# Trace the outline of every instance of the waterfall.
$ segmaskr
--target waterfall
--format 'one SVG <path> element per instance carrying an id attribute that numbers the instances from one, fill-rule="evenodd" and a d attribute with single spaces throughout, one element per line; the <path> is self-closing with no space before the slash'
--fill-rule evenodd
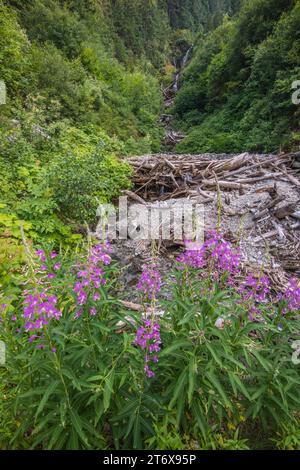
<path id="1" fill-rule="evenodd" d="M 174 77 L 173 90 L 176 94 L 178 90 L 179 80 L 180 74 L 181 73 L 177 72 Z"/>
<path id="2" fill-rule="evenodd" d="M 174 65 L 176 66 L 177 70 L 174 76 L 174 80 L 173 84 L 172 89 L 174 93 L 178 93 L 177 92 L 179 88 L 179 84 L 180 74 L 181 72 L 185 67 L 189 59 L 191 51 L 192 51 L 193 47 L 193 44 L 186 52 L 183 57 L 179 60 L 174 59 Z"/>
<path id="3" fill-rule="evenodd" d="M 181 61 L 181 69 L 184 69 L 186 65 L 188 60 L 193 47 L 192 45 L 187 51 Z"/>

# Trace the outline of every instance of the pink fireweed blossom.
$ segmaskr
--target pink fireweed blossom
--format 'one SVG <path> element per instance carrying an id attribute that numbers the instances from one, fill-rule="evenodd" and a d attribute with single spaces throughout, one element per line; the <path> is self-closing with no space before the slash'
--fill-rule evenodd
<path id="1" fill-rule="evenodd" d="M 29 340 L 31 342 L 38 337 L 36 333 L 42 333 L 43 329 L 53 320 L 59 320 L 62 315 L 61 311 L 57 307 L 57 297 L 48 293 L 45 289 L 44 291 L 39 292 L 29 293 L 25 296 L 23 303 L 24 306 L 23 315 L 25 322 L 24 328 L 26 331 L 31 333 Z"/>
<path id="2" fill-rule="evenodd" d="M 253 274 L 249 274 L 238 290 L 239 292 L 246 301 L 251 299 L 257 302 L 266 302 L 271 291 L 269 278 L 266 276 L 259 276 L 255 277 Z"/>
<path id="3" fill-rule="evenodd" d="M 37 256 L 41 262 L 45 262 L 46 260 L 46 256 L 44 250 L 40 249 L 41 250 L 37 250 L 36 253 Z"/>
<path id="4" fill-rule="evenodd" d="M 49 255 L 46 254 L 44 250 L 37 250 L 36 253 L 39 262 L 39 266 L 36 272 L 38 274 L 42 272 L 43 273 L 48 273 L 47 275 L 48 279 L 53 279 L 56 275 L 52 272 L 54 271 L 58 272 L 61 268 L 61 264 L 60 263 L 55 261 L 55 259 L 58 255 L 55 251 L 51 251 Z"/>
<path id="5" fill-rule="evenodd" d="M 188 249 L 177 258 L 177 262 L 183 265 L 188 266 L 192 268 L 199 269 L 205 267 L 206 263 L 205 258 L 205 247 L 203 246 L 198 250 L 188 250 Z"/>
<path id="6" fill-rule="evenodd" d="M 193 250 L 185 249 L 187 250 L 176 259 L 181 264 L 197 269 L 206 268 L 212 265 L 218 274 L 226 272 L 233 275 L 239 273 L 240 259 L 240 254 L 236 248 L 229 242 L 225 241 L 224 236 L 216 231 L 212 231 L 207 234 L 207 238 L 203 245 L 199 249 Z M 186 244 L 188 246 L 187 241 Z"/>
<path id="7" fill-rule="evenodd" d="M 90 315 L 92 316 L 96 316 L 97 315 L 97 311 L 95 307 L 91 307 L 90 311 Z"/>
<path id="8" fill-rule="evenodd" d="M 139 290 L 145 294 L 149 300 L 155 300 L 156 296 L 161 290 L 162 282 L 161 276 L 155 264 L 151 263 L 152 264 L 144 265 L 142 274 L 138 283 L 137 288 Z"/>
<path id="9" fill-rule="evenodd" d="M 155 375 L 150 366 L 152 360 L 154 364 L 158 362 L 158 358 L 157 354 L 161 349 L 160 326 L 157 320 L 153 318 L 151 319 L 143 319 L 142 326 L 139 327 L 133 344 L 139 347 L 143 350 L 145 355 L 145 359 L 144 370 L 148 378 L 153 378 Z"/>
<path id="10" fill-rule="evenodd" d="M 98 291 L 102 285 L 106 284 L 105 273 L 103 267 L 111 264 L 111 258 L 109 254 L 111 250 L 110 244 L 106 243 L 97 245 L 92 248 L 86 264 L 79 266 L 76 274 L 77 280 L 73 289 L 74 293 L 76 293 L 78 306 L 82 307 L 88 304 L 90 300 L 95 302 L 101 299 L 100 293 Z M 91 316 L 96 316 L 96 309 L 92 306 L 89 311 Z M 75 318 L 79 318 L 82 314 L 82 309 L 80 309 L 75 316 Z"/>
<path id="11" fill-rule="evenodd" d="M 300 283 L 299 279 L 295 278 L 291 278 L 287 287 L 283 293 L 278 296 L 278 300 L 281 300 L 286 302 L 287 306 L 283 309 L 283 313 L 285 314 L 289 312 L 300 312 Z"/>
<path id="12" fill-rule="evenodd" d="M 269 278 L 266 276 L 256 276 L 252 274 L 249 274 L 244 281 L 237 290 L 242 298 L 242 302 L 245 302 L 248 307 L 248 316 L 250 321 L 254 321 L 259 322 L 264 321 L 261 310 L 260 309 L 260 305 L 268 303 L 269 297 L 271 290 L 271 284 Z"/>

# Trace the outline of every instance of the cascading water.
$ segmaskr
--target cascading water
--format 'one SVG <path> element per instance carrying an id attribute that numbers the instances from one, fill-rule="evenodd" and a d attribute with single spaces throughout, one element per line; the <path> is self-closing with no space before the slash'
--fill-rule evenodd
<path id="1" fill-rule="evenodd" d="M 175 76 L 174 74 L 174 79 L 173 88 L 172 86 L 174 93 L 177 93 L 178 90 L 179 80 L 180 73 L 179 72 L 176 72 Z"/>
<path id="2" fill-rule="evenodd" d="M 191 53 L 193 46 L 190 46 L 182 58 L 179 59 L 174 61 L 174 64 L 177 69 L 177 70 L 174 76 L 174 81 L 172 87 L 173 92 L 176 94 L 179 88 L 179 84 L 180 74 L 181 72 L 185 67 L 187 63 Z"/>
<path id="3" fill-rule="evenodd" d="M 180 76 L 188 61 L 193 47 L 192 45 L 181 57 L 174 59 L 173 64 L 176 69 L 176 71 L 173 76 L 173 81 L 171 85 L 163 91 L 165 108 L 166 109 L 170 108 L 173 104 L 175 96 L 179 89 Z M 164 143 L 165 147 L 169 149 L 175 147 L 175 145 L 181 141 L 185 136 L 183 133 L 179 132 L 173 130 L 172 125 L 172 116 L 167 113 L 162 115 L 160 121 L 163 125 L 165 129 L 165 134 Z"/>
<path id="4" fill-rule="evenodd" d="M 181 71 L 186 65 L 188 60 L 193 47 L 192 45 L 187 51 L 184 56 L 181 62 Z"/>

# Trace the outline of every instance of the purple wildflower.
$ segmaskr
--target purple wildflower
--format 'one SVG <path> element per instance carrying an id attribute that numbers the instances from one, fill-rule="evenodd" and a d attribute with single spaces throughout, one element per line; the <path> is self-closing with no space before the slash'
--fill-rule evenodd
<path id="1" fill-rule="evenodd" d="M 158 292 L 160 291 L 162 283 L 161 276 L 155 264 L 152 263 L 143 267 L 143 271 L 137 286 L 137 289 L 144 293 L 149 300 L 154 300 Z"/>
<path id="2" fill-rule="evenodd" d="M 111 258 L 109 254 L 111 250 L 110 244 L 106 243 L 104 244 L 100 244 L 92 247 L 90 255 L 85 265 L 78 266 L 77 279 L 73 290 L 77 296 L 77 305 L 82 306 L 88 304 L 90 298 L 94 301 L 100 300 L 101 297 L 98 291 L 106 282 L 103 266 L 108 266 L 111 262 Z M 78 311 L 74 318 L 79 318 L 82 314 L 82 310 Z M 95 312 L 92 307 L 90 310 L 90 315 L 92 316 L 96 315 L 96 310 Z"/>
<path id="3" fill-rule="evenodd" d="M 257 302 L 266 302 L 271 289 L 270 288 L 270 279 L 266 276 L 260 276 L 256 277 L 252 274 L 249 274 L 238 290 L 245 301 L 252 299 Z"/>
<path id="4" fill-rule="evenodd" d="M 278 300 L 282 300 L 286 302 L 287 306 L 283 311 L 284 314 L 290 312 L 299 312 L 300 310 L 300 283 L 298 279 L 296 278 L 291 278 L 288 285 L 283 294 L 280 294 Z"/>
<path id="5" fill-rule="evenodd" d="M 97 292 L 93 295 L 93 301 L 96 302 L 100 300 L 101 299 L 101 295 Z"/>
<path id="6" fill-rule="evenodd" d="M 145 361 L 144 370 L 147 376 L 147 377 L 151 378 L 155 376 L 149 365 L 151 358 L 154 363 L 158 363 L 158 358 L 157 354 L 161 349 L 160 326 L 158 322 L 153 318 L 151 319 L 143 319 L 143 324 L 139 327 L 133 344 L 140 347 L 145 353 Z"/>
<path id="7" fill-rule="evenodd" d="M 177 258 L 177 262 L 186 266 L 197 269 L 203 268 L 206 264 L 205 257 L 205 248 L 203 245 L 200 249 L 194 250 L 190 250 L 188 249 Z"/>
<path id="8" fill-rule="evenodd" d="M 36 254 L 41 262 L 45 262 L 46 260 L 46 256 L 44 250 L 40 250 L 42 249 L 38 250 L 37 249 Z"/>
<path id="9" fill-rule="evenodd" d="M 188 249 L 188 242 L 186 242 L 187 250 L 176 259 L 181 264 L 198 269 L 212 267 L 216 270 L 216 274 L 226 272 L 232 274 L 237 274 L 239 270 L 240 260 L 240 255 L 237 249 L 235 249 L 231 243 L 225 241 L 224 236 L 216 231 L 212 231 L 207 234 L 207 238 L 203 245 L 196 249 Z"/>
<path id="10" fill-rule="evenodd" d="M 95 307 L 91 307 L 90 311 L 90 315 L 92 316 L 96 316 L 97 315 L 97 311 Z"/>
<path id="11" fill-rule="evenodd" d="M 24 308 L 23 316 L 25 320 L 25 325 L 24 327 L 26 331 L 30 331 L 43 330 L 44 327 L 47 326 L 52 319 L 58 320 L 63 314 L 58 310 L 57 305 L 57 300 L 56 296 L 48 294 L 45 290 L 40 292 L 31 293 L 27 294 L 23 302 Z M 34 335 L 30 337 L 32 339 Z"/>

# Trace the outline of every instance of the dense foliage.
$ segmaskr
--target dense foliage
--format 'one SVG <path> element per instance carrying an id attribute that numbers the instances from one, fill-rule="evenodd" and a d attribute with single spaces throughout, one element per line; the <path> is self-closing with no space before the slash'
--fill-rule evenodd
<path id="1" fill-rule="evenodd" d="M 118 290 L 117 268 L 112 264 L 109 244 L 88 246 L 86 255 L 72 254 L 63 257 L 51 249 L 37 251 L 34 256 L 27 245 L 28 268 L 19 279 L 19 289 L 9 299 L 1 298 L 1 338 L 5 341 L 7 362 L 0 370 L 1 379 L 0 430 L 0 447 L 56 449 L 125 449 L 140 448 L 161 449 L 229 449 L 270 448 L 299 449 L 300 384 L 299 373 L 299 335 L 300 289 L 297 280 L 291 280 L 288 288 L 277 298 L 272 295 L 268 278 L 259 274 L 241 276 L 239 252 L 217 232 L 212 232 L 200 250 L 188 250 L 178 258 L 177 266 L 167 278 L 162 279 L 155 259 L 145 267 L 138 286 L 143 304 L 140 312 L 125 311 Z"/>
<path id="2" fill-rule="evenodd" d="M 179 151 L 199 152 L 203 151 L 236 152 L 248 150 L 263 151 L 275 151 L 284 146 L 288 148 L 299 143 L 299 107 L 292 103 L 292 83 L 300 78 L 300 65 L 300 2 L 296 0 L 244 0 L 243 5 L 237 17 L 231 20 L 226 18 L 221 26 L 206 36 L 200 36 L 197 43 L 194 56 L 183 77 L 183 85 L 176 99 L 175 111 L 182 127 L 187 131 L 188 136 L 178 147 Z"/>
<path id="3" fill-rule="evenodd" d="M 178 122 L 190 133 L 178 148 L 184 151 L 237 151 L 247 149 L 268 150 L 298 140 L 299 112 L 290 102 L 290 85 L 299 72 L 300 0 L 244 0 L 239 15 L 231 19 L 241 2 L 236 0 L 0 0 L 0 80 L 6 83 L 8 103 L 0 105 L 0 445 L 0 449 L 238 449 L 259 448 L 300 449 L 299 341 L 300 281 L 293 279 L 279 296 L 272 291 L 269 279 L 261 273 L 244 273 L 239 252 L 218 231 L 210 232 L 202 248 L 184 251 L 166 278 L 161 274 L 157 255 L 145 266 L 135 291 L 140 293 L 140 311 L 131 312 L 122 298 L 119 266 L 113 263 L 110 244 L 82 240 L 88 226 L 93 226 L 98 205 L 112 200 L 130 185 L 131 170 L 122 156 L 159 151 L 162 132 L 157 120 L 161 111 L 160 79 L 170 79 L 174 69 L 170 59 L 183 54 L 200 32 L 175 105 Z"/>
<path id="4" fill-rule="evenodd" d="M 41 0 L 0 0 L 0 80 L 6 83 L 7 103 L 0 105 L 0 169 L 1 177 L 0 200 L 0 282 L 9 283 L 8 266 L 15 263 L 16 267 L 22 259 L 20 225 L 28 237 L 36 242 L 42 238 L 54 243 L 67 246 L 79 240 L 72 232 L 81 232 L 81 224 L 93 222 L 98 203 L 109 200 L 131 184 L 129 167 L 118 159 L 120 155 L 153 152 L 159 150 L 162 133 L 158 120 L 161 109 L 161 96 L 159 79 L 167 68 L 169 80 L 173 70 L 170 59 L 173 54 L 182 54 L 182 42 L 184 37 L 184 48 L 191 38 L 187 29 L 194 27 L 184 13 L 192 6 L 187 4 L 176 5 L 166 1 L 132 0 L 77 1 Z M 204 0 L 193 3 L 207 28 L 209 15 Z M 225 8 L 221 1 L 220 11 Z M 171 51 L 172 41 L 175 45 Z"/>
<path id="5" fill-rule="evenodd" d="M 238 8 L 240 4 L 240 0 L 167 0 L 170 22 L 173 28 L 178 29 L 190 29 L 196 31 L 202 30 L 203 31 L 207 31 L 219 25 L 225 12 L 232 15 Z"/>

